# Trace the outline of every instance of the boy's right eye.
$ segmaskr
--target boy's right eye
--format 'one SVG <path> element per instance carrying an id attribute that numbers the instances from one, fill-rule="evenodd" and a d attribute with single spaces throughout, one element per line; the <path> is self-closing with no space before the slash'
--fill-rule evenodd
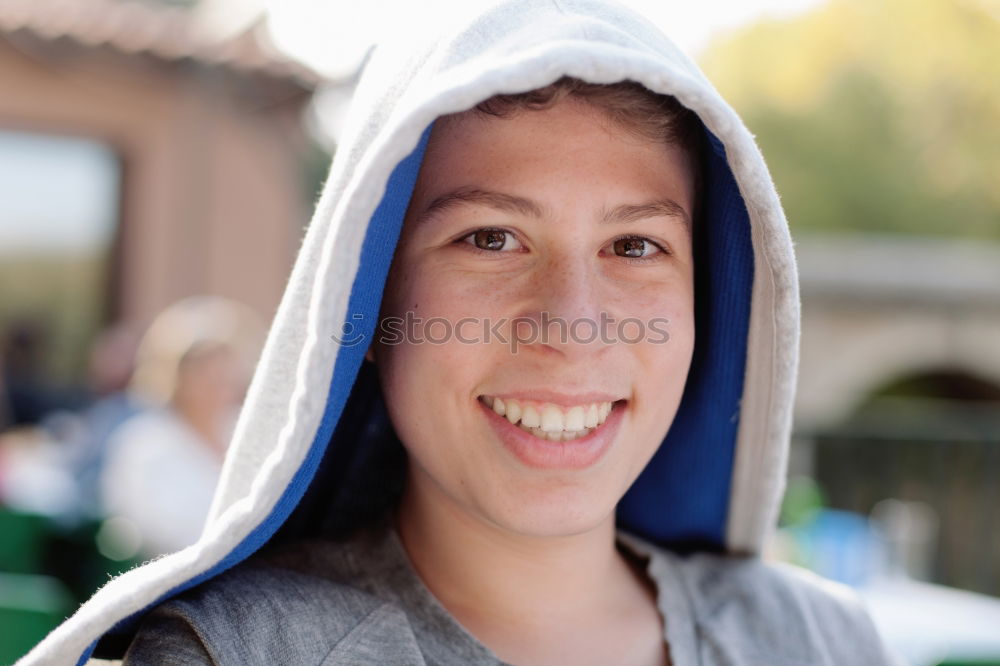
<path id="1" fill-rule="evenodd" d="M 477 250 L 488 252 L 515 251 L 522 248 L 512 233 L 504 229 L 492 228 L 483 228 L 475 231 L 467 235 L 460 240 L 473 246 Z"/>

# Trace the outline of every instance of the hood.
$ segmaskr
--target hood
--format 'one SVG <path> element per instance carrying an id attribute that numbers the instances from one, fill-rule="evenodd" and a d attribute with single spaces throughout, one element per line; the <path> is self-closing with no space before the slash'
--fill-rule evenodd
<path id="1" fill-rule="evenodd" d="M 392 469 L 394 439 L 373 373 L 364 360 L 367 345 L 338 345 L 331 336 L 339 332 L 372 336 L 389 267 L 432 123 L 442 115 L 465 110 L 498 93 L 516 93 L 542 87 L 568 75 L 596 84 L 633 80 L 655 92 L 672 95 L 699 115 L 706 131 L 704 209 L 695 244 L 696 342 L 682 403 L 665 441 L 618 507 L 619 526 L 651 542 L 678 549 L 704 548 L 756 555 L 774 524 L 783 489 L 798 352 L 799 308 L 796 269 L 786 222 L 766 166 L 749 132 L 694 64 L 648 21 L 616 5 L 590 0 L 511 0 L 410 43 L 377 48 L 361 80 L 333 165 L 268 337 L 229 450 L 208 524 L 197 544 L 126 573 L 110 582 L 25 658 L 24 664 L 83 663 L 90 655 L 119 655 L 138 618 L 154 605 L 232 567 L 269 542 L 327 521 L 331 530 L 362 518 L 368 506 L 366 471 Z"/>

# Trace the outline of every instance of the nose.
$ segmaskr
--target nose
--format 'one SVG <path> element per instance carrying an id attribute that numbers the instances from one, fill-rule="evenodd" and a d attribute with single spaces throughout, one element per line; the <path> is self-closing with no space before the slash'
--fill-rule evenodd
<path id="1" fill-rule="evenodd" d="M 608 344 L 609 315 L 603 308 L 601 277 L 596 266 L 585 257 L 565 253 L 550 257 L 539 269 L 534 278 L 536 297 L 530 301 L 534 307 L 520 318 L 516 332 L 518 339 L 539 350 L 560 353 L 569 358 L 585 357 L 600 353 Z"/>

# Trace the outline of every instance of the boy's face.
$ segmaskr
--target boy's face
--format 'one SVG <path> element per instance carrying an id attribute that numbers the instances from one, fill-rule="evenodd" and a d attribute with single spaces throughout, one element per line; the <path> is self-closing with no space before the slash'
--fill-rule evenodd
<path id="1" fill-rule="evenodd" d="M 384 294 L 381 315 L 413 323 L 392 326 L 411 338 L 401 344 L 377 343 L 373 350 L 391 419 L 410 456 L 409 489 L 426 501 L 443 501 L 467 515 L 516 533 L 543 536 L 572 534 L 595 528 L 611 518 L 616 504 L 648 462 L 668 430 L 681 399 L 694 345 L 693 266 L 689 221 L 694 197 L 693 174 L 680 147 L 642 141 L 610 122 L 601 112 L 575 100 L 565 100 L 544 111 L 523 111 L 504 118 L 465 115 L 439 120 L 432 133 Z M 568 441 L 553 442 L 509 422 L 518 407 L 530 426 L 529 407 L 537 413 L 543 429 L 572 429 Z M 605 416 L 599 403 L 614 402 L 603 424 L 590 431 L 586 426 Z M 505 402 L 504 418 L 488 406 L 494 397 Z M 548 339 L 540 338 L 548 320 Z"/>

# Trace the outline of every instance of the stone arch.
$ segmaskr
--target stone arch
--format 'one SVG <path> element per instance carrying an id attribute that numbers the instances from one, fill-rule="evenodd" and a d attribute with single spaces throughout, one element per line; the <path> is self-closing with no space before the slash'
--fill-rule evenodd
<path id="1" fill-rule="evenodd" d="M 902 378 L 946 372 L 978 379 L 1000 387 L 1000 318 L 986 313 L 965 317 L 956 317 L 950 312 L 909 310 L 887 312 L 878 308 L 832 309 L 812 312 L 803 322 L 802 349 L 796 410 L 797 425 L 806 430 L 828 427 L 842 422 L 869 397 L 889 384 Z"/>
<path id="2" fill-rule="evenodd" d="M 966 369 L 942 367 L 927 369 L 894 379 L 873 391 L 872 395 L 907 398 L 927 398 L 964 401 L 985 402 L 1000 402 L 1000 382 L 992 381 Z"/>

